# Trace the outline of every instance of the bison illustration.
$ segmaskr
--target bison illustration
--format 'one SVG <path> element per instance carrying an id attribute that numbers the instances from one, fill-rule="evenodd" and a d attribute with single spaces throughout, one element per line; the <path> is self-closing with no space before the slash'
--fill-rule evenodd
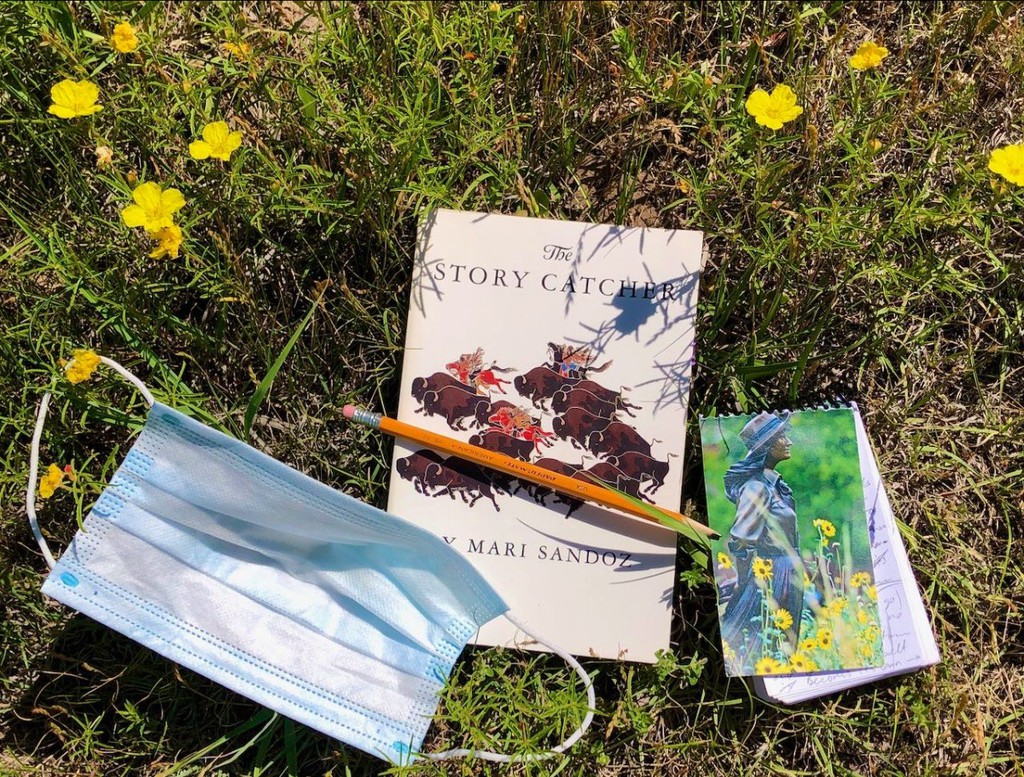
<path id="1" fill-rule="evenodd" d="M 493 401 L 478 406 L 477 411 L 474 417 L 474 425 L 478 428 L 490 427 L 491 425 L 488 420 L 491 416 L 503 409 L 512 410 L 518 408 L 514 403 L 504 400 Z"/>
<path id="2" fill-rule="evenodd" d="M 519 394 L 531 400 L 534 406 L 546 410 L 543 403 L 557 391 L 566 386 L 570 387 L 579 381 L 563 377 L 549 368 L 541 366 L 533 368 L 526 373 L 515 378 L 513 384 Z"/>
<path id="3" fill-rule="evenodd" d="M 585 502 L 555 491 L 548 487 L 530 482 L 523 482 L 524 489 L 537 503 L 546 506 L 548 496 L 554 495 L 556 504 L 563 504 L 569 507 L 565 515 L 567 519 Z M 536 460 L 535 465 L 568 477 L 573 477 L 581 470 L 583 465 L 572 465 L 555 458 L 543 458 Z"/>
<path id="4" fill-rule="evenodd" d="M 567 410 L 564 414 L 555 417 L 552 421 L 552 429 L 557 438 L 569 440 L 575 449 L 583 449 L 588 436 L 595 431 L 602 431 L 618 418 L 614 416 L 610 419 L 595 415 L 582 408 L 576 407 Z"/>
<path id="5" fill-rule="evenodd" d="M 614 455 L 618 456 L 630 451 L 640 452 L 648 456 L 651 456 L 651 443 L 646 440 L 632 427 L 622 422 L 611 422 L 604 430 L 592 432 L 586 439 L 586 447 L 593 453 L 604 458 Z"/>
<path id="6" fill-rule="evenodd" d="M 457 493 L 464 503 L 472 507 L 481 498 L 489 499 L 497 512 L 501 512 L 488 479 L 489 475 L 478 465 L 453 456 L 441 462 L 431 463 L 426 466 L 423 476 L 423 480 L 426 488 L 435 489 L 431 496 L 441 496 L 446 494 L 454 500 Z"/>
<path id="7" fill-rule="evenodd" d="M 583 389 L 591 392 L 604 401 L 614 403 L 620 400 L 624 400 L 624 396 L 623 391 L 628 390 L 624 387 L 619 391 L 615 391 L 607 388 L 601 384 L 591 380 L 581 380 L 572 387 L 576 389 Z M 641 409 L 640 406 L 630 404 L 629 407 L 633 409 Z"/>
<path id="8" fill-rule="evenodd" d="M 422 403 L 425 394 L 429 392 L 436 392 L 447 387 L 458 387 L 471 395 L 476 393 L 474 388 L 459 381 L 450 375 L 442 372 L 437 372 L 428 377 L 417 377 L 412 381 L 411 394 L 417 401 Z"/>
<path id="9" fill-rule="evenodd" d="M 425 475 L 426 469 L 429 465 L 444 462 L 444 457 L 431 449 L 421 449 L 404 458 L 397 459 L 396 468 L 400 477 L 412 482 L 417 493 L 429 495 L 425 481 Z"/>
<path id="10" fill-rule="evenodd" d="M 435 391 L 428 391 L 423 395 L 421 411 L 427 416 L 441 415 L 452 429 L 466 431 L 465 423 L 467 418 L 475 418 L 477 411 L 481 405 L 489 405 L 489 400 L 485 397 L 475 394 L 471 394 L 455 386 L 448 386 Z"/>
<path id="11" fill-rule="evenodd" d="M 605 461 L 616 466 L 630 477 L 637 479 L 642 483 L 648 483 L 645 487 L 648 493 L 652 495 L 663 486 L 669 470 L 669 461 L 660 461 L 637 451 L 629 451 L 619 454 L 609 455 Z"/>
<path id="12" fill-rule="evenodd" d="M 551 398 L 551 409 L 560 414 L 572 407 L 580 407 L 595 415 L 610 419 L 620 410 L 632 417 L 633 415 L 628 408 L 637 407 L 624 401 L 621 397 L 613 401 L 606 401 L 589 391 L 577 387 L 567 391 L 562 389 L 554 393 Z"/>
<path id="13" fill-rule="evenodd" d="M 489 430 L 480 435 L 473 435 L 469 440 L 470 444 L 490 450 L 528 462 L 531 454 L 534 450 L 534 442 L 525 440 L 520 440 L 497 430 Z"/>
<path id="14" fill-rule="evenodd" d="M 580 471 L 574 474 L 574 478 L 590 483 L 598 481 L 618 489 L 638 499 L 653 503 L 641 490 L 641 482 L 625 473 L 614 465 L 602 460 L 586 470 Z"/>

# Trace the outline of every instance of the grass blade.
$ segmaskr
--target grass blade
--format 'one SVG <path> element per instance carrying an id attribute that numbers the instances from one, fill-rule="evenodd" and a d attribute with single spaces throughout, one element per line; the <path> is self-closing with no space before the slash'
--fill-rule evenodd
<path id="1" fill-rule="evenodd" d="M 317 308 L 321 303 L 327 284 L 325 284 L 305 316 L 296 328 L 275 361 L 259 384 L 247 407 L 244 419 L 243 432 L 244 439 L 249 439 L 253 421 L 259 408 L 268 394 L 275 378 L 300 337 L 311 320 Z"/>

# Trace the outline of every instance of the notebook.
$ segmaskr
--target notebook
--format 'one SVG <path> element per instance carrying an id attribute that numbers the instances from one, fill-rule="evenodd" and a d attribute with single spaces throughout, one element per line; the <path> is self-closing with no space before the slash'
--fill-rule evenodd
<path id="1" fill-rule="evenodd" d="M 701 419 L 701 429 L 709 523 L 723 536 L 715 543 L 713 560 L 724 661 L 730 676 L 754 676 L 756 691 L 767 699 L 792 703 L 938 662 L 938 650 L 856 405 Z"/>
<path id="2" fill-rule="evenodd" d="M 756 678 L 753 685 L 758 694 L 770 700 L 792 704 L 937 664 L 941 658 L 924 604 L 881 477 L 876 458 L 870 446 L 862 420 L 854 405 L 856 428 L 876 585 L 882 632 L 884 661 L 882 667 L 842 672 Z"/>

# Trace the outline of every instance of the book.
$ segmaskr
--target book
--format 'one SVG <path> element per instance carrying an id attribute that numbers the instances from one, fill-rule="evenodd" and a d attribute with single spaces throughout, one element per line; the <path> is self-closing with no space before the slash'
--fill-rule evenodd
<path id="1" fill-rule="evenodd" d="M 793 703 L 938 662 L 937 648 L 856 404 L 850 406 L 700 419 L 709 522 L 722 536 L 715 546 L 714 568 L 723 654 L 729 676 L 754 676 L 754 690 L 769 700 Z"/>
<path id="2" fill-rule="evenodd" d="M 678 511 L 681 497 L 682 461 L 702 245 L 700 232 L 612 226 L 438 209 L 421 223 L 413 275 L 397 419 L 495 450 L 580 479 L 596 478 L 645 501 Z M 669 648 L 676 545 L 675 533 L 652 523 L 578 501 L 397 439 L 393 458 L 387 509 L 441 536 L 480 570 L 520 618 L 573 654 L 654 663 L 658 650 Z M 539 649 L 502 618 L 484 625 L 474 642 Z"/>

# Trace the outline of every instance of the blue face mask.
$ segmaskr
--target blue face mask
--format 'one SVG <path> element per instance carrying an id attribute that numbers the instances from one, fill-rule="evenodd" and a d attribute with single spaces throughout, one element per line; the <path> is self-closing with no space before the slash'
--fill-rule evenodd
<path id="1" fill-rule="evenodd" d="M 418 753 L 454 662 L 473 633 L 492 618 L 508 614 L 508 606 L 466 560 L 431 533 L 337 491 L 154 400 L 139 380 L 105 357 L 102 361 L 134 383 L 152 405 L 144 428 L 63 556 L 55 562 L 40 532 L 34 510 L 39 441 L 49 399 L 42 399 L 33 442 L 27 509 L 34 532 L 52 569 L 43 592 L 172 660 L 286 716 L 374 755 L 402 764 L 419 755 L 436 759 L 471 755 L 497 761 L 531 760 L 564 751 L 581 736 L 594 715 L 590 711 L 575 734 L 548 753 L 522 756 L 462 750 L 426 755 Z M 596 705 L 590 679 L 575 660 L 545 641 L 574 667 L 587 686 L 589 709 Z"/>

